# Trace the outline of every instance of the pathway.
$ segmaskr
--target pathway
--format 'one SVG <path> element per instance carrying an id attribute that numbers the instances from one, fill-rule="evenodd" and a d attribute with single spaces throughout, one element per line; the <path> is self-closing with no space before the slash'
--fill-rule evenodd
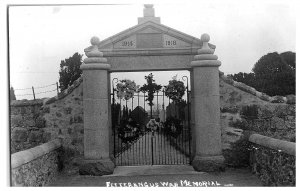
<path id="1" fill-rule="evenodd" d="M 116 164 L 124 166 L 146 165 L 173 164 L 189 164 L 189 158 L 183 154 L 173 146 L 171 145 L 169 140 L 162 134 L 155 132 L 153 139 L 153 158 L 152 157 L 152 150 L 151 143 L 152 133 L 148 132 L 141 137 L 135 142 L 131 145 L 129 149 L 119 154 L 116 158 Z"/>

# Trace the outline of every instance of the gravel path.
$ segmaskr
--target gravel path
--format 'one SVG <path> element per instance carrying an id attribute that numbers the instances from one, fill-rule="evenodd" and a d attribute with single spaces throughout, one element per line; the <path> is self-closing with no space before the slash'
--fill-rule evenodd
<path id="1" fill-rule="evenodd" d="M 163 134 L 155 132 L 153 138 L 151 132 L 148 132 L 131 145 L 129 149 L 123 152 L 118 156 L 116 158 L 116 164 L 124 166 L 146 165 L 169 164 L 189 164 L 189 158 L 187 157 L 178 150 L 174 149 L 176 148 L 170 144 L 170 142 Z M 152 155 L 151 138 L 153 142 L 153 160 Z"/>

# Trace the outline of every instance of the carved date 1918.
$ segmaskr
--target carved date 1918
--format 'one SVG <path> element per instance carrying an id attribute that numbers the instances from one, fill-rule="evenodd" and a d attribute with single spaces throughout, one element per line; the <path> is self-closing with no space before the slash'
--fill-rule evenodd
<path id="1" fill-rule="evenodd" d="M 165 45 L 168 46 L 175 46 L 176 45 L 176 41 L 174 40 L 167 40 L 166 42 L 165 40 Z"/>

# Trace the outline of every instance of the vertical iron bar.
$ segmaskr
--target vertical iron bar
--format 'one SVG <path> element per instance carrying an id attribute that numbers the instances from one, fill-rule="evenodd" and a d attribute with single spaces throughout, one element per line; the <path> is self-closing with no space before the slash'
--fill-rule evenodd
<path id="1" fill-rule="evenodd" d="M 152 160 L 152 166 L 154 163 L 154 157 L 153 154 L 154 156 L 153 149 L 153 143 L 154 131 L 152 130 L 151 142 L 151 146 Z"/>
<path id="2" fill-rule="evenodd" d="M 146 115 L 147 111 L 146 113 L 145 102 L 145 92 L 144 95 L 144 112 L 143 110 L 144 114 L 144 119 L 146 119 Z M 145 120 L 145 122 L 146 122 L 146 121 Z M 146 131 L 146 128 L 145 129 Z"/>
<path id="3" fill-rule="evenodd" d="M 141 157 L 141 149 L 140 142 L 143 141 L 142 139 L 141 141 L 139 140 L 143 137 L 140 137 L 141 133 L 141 129 L 140 118 L 140 113 L 137 109 L 138 113 L 138 124 L 137 122 L 138 126 L 138 134 L 139 132 L 138 137 L 139 144 L 138 148 L 139 152 L 138 150 L 139 154 L 139 159 L 138 163 L 141 164 L 141 159 L 140 161 Z M 139 91 L 138 94 L 138 104 L 137 108 L 139 108 Z"/>
<path id="4" fill-rule="evenodd" d="M 175 144 L 175 156 L 176 160 L 175 163 L 178 164 L 178 151 L 177 153 L 178 149 L 177 150 L 178 147 L 178 142 L 177 144 L 178 138 L 177 131 L 178 131 L 176 127 L 176 131 Z M 179 118 L 178 119 L 180 118 L 177 116 L 177 112 L 178 110 L 177 109 L 179 108 L 177 104 L 175 104 L 177 103 L 173 101 L 173 102 L 175 105 L 175 112 L 176 110 L 175 115 Z M 180 123 L 179 124 L 180 126 Z"/>
<path id="5" fill-rule="evenodd" d="M 189 85 L 189 80 L 187 76 L 183 76 L 182 78 L 184 81 L 184 77 L 186 79 L 187 83 L 186 92 L 187 90 L 187 103 L 188 109 L 187 107 L 188 111 L 188 138 L 189 144 L 188 142 L 189 146 L 189 164 L 191 164 L 191 140 L 190 135 L 191 137 L 191 132 L 190 117 L 190 98 L 189 100 L 190 96 Z"/>
<path id="6" fill-rule="evenodd" d="M 126 142 L 126 150 L 125 150 L 127 158 L 127 165 L 129 165 L 131 161 L 129 161 L 129 152 L 131 148 L 130 146 L 130 142 L 128 142 L 130 141 Z"/>
<path id="7" fill-rule="evenodd" d="M 117 164 L 117 162 L 116 157 L 118 153 L 117 154 L 116 147 L 116 135 L 118 140 L 118 134 L 116 126 L 116 118 L 115 120 L 116 115 L 116 111 L 114 110 L 116 110 L 115 106 L 116 108 L 115 94 L 114 83 L 115 79 L 117 82 L 118 80 L 117 78 L 113 78 L 112 83 L 112 100 L 113 98 L 112 103 L 113 103 L 112 106 L 111 117 L 112 115 L 112 124 L 114 140 L 114 157 L 116 161 Z M 57 88 L 57 93 L 59 93 L 58 90 L 58 82 L 56 82 Z M 117 147 L 118 149 L 118 144 Z"/>
<path id="8" fill-rule="evenodd" d="M 159 128 L 160 143 L 160 155 L 161 159 L 160 157 L 160 162 L 162 165 L 163 161 L 162 163 L 163 159 L 163 155 L 162 142 L 162 127 L 161 124 Z M 162 123 L 160 120 L 160 125 L 161 123 Z"/>
<path id="9" fill-rule="evenodd" d="M 164 98 L 165 94 L 164 96 L 165 90 L 163 88 L 163 97 L 162 95 L 163 99 L 162 110 L 164 113 L 163 112 L 164 119 L 164 121 L 166 117 L 165 114 L 166 114 L 164 106 Z"/>
<path id="10" fill-rule="evenodd" d="M 138 141 L 137 139 L 138 143 L 138 150 L 137 148 L 138 156 L 138 164 L 140 164 L 140 134 L 139 134 L 138 135 Z M 139 132 L 138 130 L 138 134 Z"/>
<path id="11" fill-rule="evenodd" d="M 181 146 L 183 156 L 182 154 L 182 163 L 186 163 L 184 161 L 186 154 L 185 144 L 184 139 L 185 141 L 184 136 L 185 129 L 186 127 L 185 128 L 186 123 L 184 121 L 184 125 L 181 132 L 181 142 L 182 148 Z M 185 115 L 185 112 L 184 113 Z"/>
<path id="12" fill-rule="evenodd" d="M 168 160 L 167 156 L 167 152 L 166 139 L 166 129 L 165 131 L 166 126 L 164 129 L 163 136 L 164 134 L 164 145 L 165 159 L 165 164 L 169 163 L 167 162 Z"/>
<path id="13" fill-rule="evenodd" d="M 160 154 L 160 152 L 158 148 L 156 147 L 159 146 L 159 139 L 158 135 L 159 137 L 158 132 L 159 131 L 158 128 L 160 127 L 156 126 L 155 139 L 155 154 L 156 164 L 159 164 Z M 159 108 L 158 101 L 158 95 L 159 91 L 158 90 L 156 95 L 157 97 L 157 112 L 156 110 L 157 119 L 161 119 L 159 117 L 159 110 L 158 106 Z M 158 157 L 157 155 L 158 153 Z"/>
<path id="14" fill-rule="evenodd" d="M 122 112 L 122 108 L 123 110 L 122 105 L 122 101 L 120 97 L 120 107 L 119 114 L 120 116 L 118 128 L 118 134 L 119 132 L 119 131 L 121 128 Z M 118 139 L 119 145 L 119 146 L 121 149 L 120 154 L 119 152 L 119 157 L 121 153 L 121 164 L 122 162 L 122 158 L 123 146 L 123 142 L 121 138 Z"/>
<path id="15" fill-rule="evenodd" d="M 113 97 L 112 104 L 113 102 L 112 107 L 112 124 L 113 128 L 112 126 L 113 130 L 114 142 L 114 158 L 116 157 L 116 153 L 115 152 L 116 148 L 115 145 L 116 143 L 115 134 L 116 133 L 115 130 L 116 132 L 115 128 L 116 130 L 115 125 L 116 127 L 115 122 L 115 118 L 114 120 L 115 114 L 115 104 L 114 91 L 114 87 L 113 89 Z"/>
<path id="16" fill-rule="evenodd" d="M 144 159 L 144 151 L 143 147 L 144 143 L 144 136 L 142 130 L 140 131 L 141 133 L 141 147 L 140 145 L 141 154 L 140 158 L 143 159 Z M 140 164 L 144 164 L 144 160 L 141 160 Z"/>
<path id="17" fill-rule="evenodd" d="M 159 117 L 158 113 L 159 115 L 159 111 L 158 98 L 158 90 L 157 93 L 157 113 L 158 117 Z"/>
<path id="18" fill-rule="evenodd" d="M 172 116 L 172 110 L 170 104 L 170 98 L 168 98 L 169 102 L 169 105 L 168 105 L 170 109 L 170 116 Z"/>
<path id="19" fill-rule="evenodd" d="M 173 157 L 172 159 L 171 148 L 171 140 L 172 138 L 170 134 L 166 135 L 168 136 L 169 144 L 169 150 L 168 154 L 170 159 L 170 164 L 173 164 L 173 159 L 172 161 Z M 169 105 L 168 105 L 170 109 L 170 115 L 172 118 L 172 111 L 170 103 L 170 98 L 168 98 L 169 102 Z M 172 126 L 170 130 L 172 131 Z"/>
<path id="20" fill-rule="evenodd" d="M 141 123 L 140 117 L 140 113 L 137 109 L 138 113 L 138 118 L 139 130 L 141 130 L 141 126 L 140 121 Z M 138 93 L 138 104 L 137 108 L 139 109 L 139 105 L 140 107 L 139 102 L 139 91 Z"/>
<path id="21" fill-rule="evenodd" d="M 144 130 L 145 139 L 144 150 L 144 155 L 146 160 L 147 158 L 147 151 L 146 153 L 147 149 L 146 150 L 147 142 L 147 130 L 146 132 L 147 128 L 145 125 L 146 125 L 145 123 L 143 128 Z M 144 122 L 146 123 L 145 119 L 146 121 L 146 117 L 145 102 L 145 92 L 143 93 L 144 103 L 144 109 L 143 113 L 144 117 Z M 147 164 L 147 161 L 146 162 Z"/>
<path id="22" fill-rule="evenodd" d="M 120 115 L 119 126 L 120 128 L 123 116 L 123 111 L 122 111 L 123 109 L 122 105 L 122 101 L 120 97 Z"/>
<path id="23" fill-rule="evenodd" d="M 131 113 L 133 110 L 133 96 L 132 99 L 132 104 Z"/>
<path id="24" fill-rule="evenodd" d="M 37 99 L 35 97 L 35 93 L 33 85 L 32 88 L 34 100 Z"/>
<path id="25" fill-rule="evenodd" d="M 143 149 L 144 150 L 143 154 L 145 162 L 145 164 L 148 164 L 147 154 L 145 153 L 147 153 L 146 149 L 147 139 L 147 135 L 145 130 L 144 129 L 144 134 Z"/>
<path id="26" fill-rule="evenodd" d="M 135 154 L 134 156 L 135 151 L 134 153 L 135 140 L 134 139 L 131 143 L 132 150 L 133 160 L 134 165 L 135 163 Z M 135 136 L 134 135 L 133 131 L 132 133 L 131 131 L 131 137 Z"/>
<path id="27" fill-rule="evenodd" d="M 146 155 L 147 159 L 151 160 L 151 153 L 150 155 L 151 150 L 149 148 L 149 138 L 151 138 L 151 136 L 149 136 L 149 132 L 147 130 L 147 138 L 145 139 L 147 139 L 145 147 Z M 149 161 L 150 166 L 151 165 L 151 161 Z M 148 153 L 148 157 L 147 155 Z"/>
<path id="28" fill-rule="evenodd" d="M 128 112 L 127 114 L 128 110 L 127 104 L 128 100 L 126 100 L 126 106 L 125 111 L 126 117 L 125 115 L 126 119 L 127 121 L 128 119 Z"/>
<path id="29" fill-rule="evenodd" d="M 164 157 L 165 155 L 164 160 L 164 164 L 166 164 L 166 152 L 165 145 L 166 147 L 165 140 L 165 126 L 162 127 L 164 127 L 162 132 L 162 136 L 164 143 L 163 145 L 162 143 L 162 145 L 164 152 Z M 164 119 L 165 121 L 166 115 L 165 117 L 166 114 L 164 106 L 164 98 L 165 94 L 164 96 L 165 90 L 164 88 L 163 90 L 163 99 L 162 110 L 164 113 L 163 112 Z"/>

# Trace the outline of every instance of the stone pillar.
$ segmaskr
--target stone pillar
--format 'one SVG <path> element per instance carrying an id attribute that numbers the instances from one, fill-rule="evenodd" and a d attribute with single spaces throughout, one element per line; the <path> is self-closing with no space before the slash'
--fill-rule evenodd
<path id="1" fill-rule="evenodd" d="M 220 110 L 219 79 L 219 72 L 218 68 L 221 64 L 216 55 L 213 55 L 215 49 L 211 49 L 208 45 L 210 38 L 208 34 L 203 34 L 201 37 L 203 44 L 202 48 L 198 50 L 198 54 L 194 58 L 195 60 L 191 62 L 191 67 L 193 68 L 194 108 L 194 119 L 195 125 L 194 129 L 195 137 L 195 155 L 192 162 L 192 165 L 196 171 L 216 171 L 224 169 L 224 157 L 222 156 L 221 139 L 220 116 Z"/>
<path id="2" fill-rule="evenodd" d="M 98 50 L 98 45 L 101 41 L 96 37 L 91 38 L 92 50 L 85 53 L 88 58 L 84 59 L 84 64 L 80 65 L 83 72 L 83 89 L 84 135 L 84 161 L 79 170 L 80 175 L 104 175 L 113 173 L 114 167 L 115 166 L 110 157 L 110 137 L 109 104 L 108 71 L 111 65 L 107 64 L 107 59 L 103 57 L 103 53 Z"/>

